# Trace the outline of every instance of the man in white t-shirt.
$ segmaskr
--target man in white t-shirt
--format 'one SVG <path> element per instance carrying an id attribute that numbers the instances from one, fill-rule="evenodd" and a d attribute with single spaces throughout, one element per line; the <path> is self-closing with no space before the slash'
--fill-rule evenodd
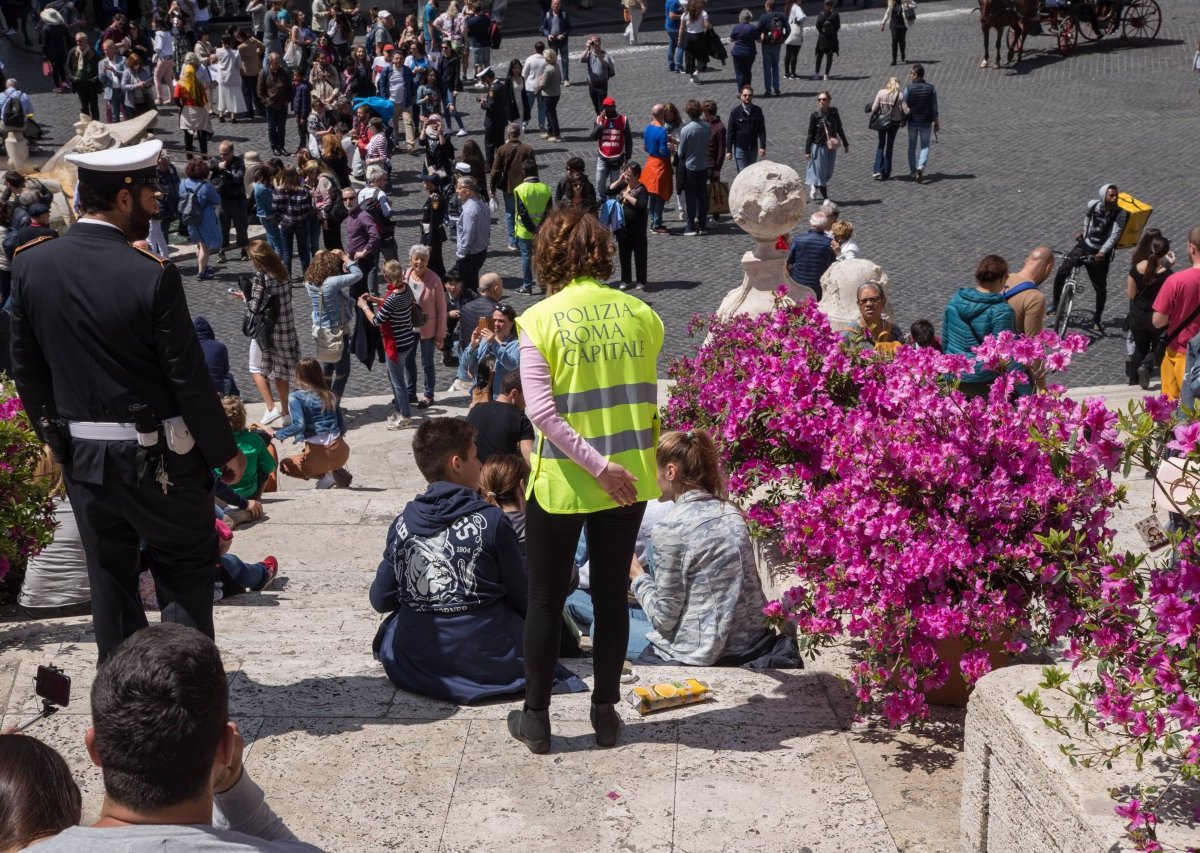
<path id="1" fill-rule="evenodd" d="M 543 131 L 545 127 L 545 107 L 544 102 L 538 93 L 541 78 L 547 66 L 543 53 L 546 45 L 541 41 L 537 41 L 534 45 L 534 52 L 524 62 L 522 72 L 524 83 L 522 94 L 523 107 L 522 122 L 527 129 L 531 116 L 532 105 L 536 100 L 538 119 L 538 130 Z"/>

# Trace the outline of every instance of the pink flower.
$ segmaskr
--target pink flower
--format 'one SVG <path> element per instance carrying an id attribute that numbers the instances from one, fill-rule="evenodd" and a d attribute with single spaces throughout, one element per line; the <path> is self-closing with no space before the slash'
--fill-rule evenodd
<path id="1" fill-rule="evenodd" d="M 960 667 L 963 675 L 968 684 L 973 684 L 993 669 L 990 657 L 984 649 L 977 648 L 966 652 L 961 658 Z"/>
<path id="2" fill-rule="evenodd" d="M 1127 803 L 1116 806 L 1114 810 L 1117 815 L 1128 821 L 1128 829 L 1133 830 L 1141 827 L 1152 828 L 1157 822 L 1156 815 L 1152 812 L 1143 810 L 1141 801 L 1137 798 L 1131 798 Z"/>
<path id="3" fill-rule="evenodd" d="M 1165 423 L 1171 420 L 1178 410 L 1178 403 L 1165 395 L 1158 395 L 1144 398 L 1143 403 L 1147 412 L 1155 423 Z"/>
<path id="4" fill-rule="evenodd" d="M 1192 453 L 1197 443 L 1200 439 L 1200 421 L 1193 421 L 1177 425 L 1174 431 L 1175 439 L 1167 444 L 1168 448 L 1177 450 L 1186 455 Z"/>

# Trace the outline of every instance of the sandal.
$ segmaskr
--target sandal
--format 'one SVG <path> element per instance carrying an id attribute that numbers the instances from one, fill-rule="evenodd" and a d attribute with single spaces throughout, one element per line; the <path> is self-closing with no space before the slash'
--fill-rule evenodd
<path id="1" fill-rule="evenodd" d="M 416 407 L 420 409 L 424 409 L 429 408 L 433 403 L 435 399 L 431 396 L 427 396 L 415 403 Z"/>

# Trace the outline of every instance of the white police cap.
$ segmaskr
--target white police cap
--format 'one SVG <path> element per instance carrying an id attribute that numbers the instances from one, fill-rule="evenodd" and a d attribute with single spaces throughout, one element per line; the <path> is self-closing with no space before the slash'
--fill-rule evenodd
<path id="1" fill-rule="evenodd" d="M 162 140 L 154 139 L 133 146 L 114 148 L 96 152 L 67 154 L 65 159 L 78 167 L 80 182 L 97 187 L 131 187 L 137 184 L 157 184 L 157 161 L 163 146 Z"/>

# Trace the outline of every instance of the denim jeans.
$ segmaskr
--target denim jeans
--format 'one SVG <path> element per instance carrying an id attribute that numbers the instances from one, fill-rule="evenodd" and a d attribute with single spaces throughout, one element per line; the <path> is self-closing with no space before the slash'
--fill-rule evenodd
<path id="1" fill-rule="evenodd" d="M 524 287 L 532 287 L 533 283 L 532 262 L 534 241 L 528 239 L 518 238 L 517 241 L 521 257 L 522 265 L 522 279 Z"/>
<path id="2" fill-rule="evenodd" d="M 405 365 L 406 386 L 408 397 L 417 396 L 417 352 L 419 348 L 424 377 L 424 388 L 425 396 L 432 399 L 434 395 L 435 365 L 434 360 L 436 348 L 435 337 L 426 339 L 421 339 L 418 345 L 411 348 L 406 356 Z"/>
<path id="3" fill-rule="evenodd" d="M 779 94 L 780 90 L 780 74 L 779 70 L 781 45 L 762 44 L 761 48 L 764 77 L 764 92 Z"/>
<path id="4" fill-rule="evenodd" d="M 609 160 L 599 155 L 596 162 L 595 183 L 598 204 L 602 205 L 607 197 L 609 185 L 619 177 L 622 169 L 622 164 L 616 160 Z"/>
<path id="5" fill-rule="evenodd" d="M 629 633 L 626 652 L 626 660 L 633 660 L 650 644 L 645 635 L 653 628 L 644 611 L 636 605 L 629 605 Z M 566 600 L 566 611 L 579 628 L 594 639 L 594 609 L 591 595 L 587 590 L 577 589 Z"/>
<path id="6" fill-rule="evenodd" d="M 406 362 L 409 354 L 413 349 L 411 347 L 407 350 L 397 351 L 395 358 L 386 358 L 388 378 L 391 385 L 394 397 L 394 408 L 397 414 L 405 418 L 411 417 L 411 411 L 405 373 Z"/>
<path id="7" fill-rule="evenodd" d="M 299 273 L 302 277 L 311 262 L 311 248 L 309 242 L 309 225 L 307 221 L 303 221 L 294 226 L 283 225 L 281 229 L 282 242 L 283 246 L 282 261 L 290 276 L 292 272 L 291 268 L 293 236 L 295 240 L 296 251 L 299 256 L 301 265 Z"/>
<path id="8" fill-rule="evenodd" d="M 226 554 L 219 557 L 219 562 L 234 583 L 249 590 L 255 590 L 262 586 L 267 577 L 267 567 L 262 563 L 247 564 L 235 555 L 231 554 Z"/>
<path id="9" fill-rule="evenodd" d="M 663 226 L 663 213 L 665 204 L 665 200 L 660 196 L 654 193 L 650 193 L 648 201 L 648 211 L 651 229 L 657 228 Z"/>
<path id="10" fill-rule="evenodd" d="M 899 125 L 893 124 L 886 130 L 877 131 L 878 137 L 878 143 L 875 158 L 873 172 L 880 174 L 885 178 L 890 177 L 892 170 L 893 151 L 895 139 L 899 129 Z"/>
<path id="11" fill-rule="evenodd" d="M 517 242 L 514 231 L 515 221 L 515 198 L 513 194 L 509 192 L 503 192 L 503 197 L 505 213 L 507 242 L 511 249 L 517 247 Z"/>
<path id="12" fill-rule="evenodd" d="M 265 220 L 260 217 L 260 224 L 264 227 L 265 236 L 270 247 L 282 258 L 283 254 L 283 239 L 279 224 L 277 219 L 271 219 Z"/>
<path id="13" fill-rule="evenodd" d="M 735 146 L 734 149 L 734 160 L 737 173 L 747 166 L 757 162 L 758 152 L 756 148 L 745 149 Z"/>
<path id="14" fill-rule="evenodd" d="M 745 55 L 733 55 L 732 57 L 736 81 L 736 85 L 739 93 L 744 86 L 752 85 L 753 71 L 754 62 L 755 58 L 753 54 Z"/>
<path id="15" fill-rule="evenodd" d="M 666 30 L 668 39 L 667 48 L 667 58 L 669 71 L 673 72 L 677 70 L 678 66 L 676 62 L 676 54 L 678 38 L 678 30 L 674 31 Z"/>
<path id="16" fill-rule="evenodd" d="M 929 156 L 929 150 L 932 128 L 931 124 L 918 124 L 910 121 L 908 125 L 908 162 L 910 173 L 919 169 L 925 170 Z"/>
<path id="17" fill-rule="evenodd" d="M 267 107 L 267 115 L 269 143 L 273 149 L 286 150 L 286 130 L 288 111 L 286 107 L 282 108 Z"/>
<path id="18" fill-rule="evenodd" d="M 546 126 L 548 134 L 552 136 L 560 136 L 560 127 L 558 117 L 557 107 L 561 96 L 555 96 L 551 97 L 542 95 L 538 103 L 544 104 L 546 112 Z"/>

